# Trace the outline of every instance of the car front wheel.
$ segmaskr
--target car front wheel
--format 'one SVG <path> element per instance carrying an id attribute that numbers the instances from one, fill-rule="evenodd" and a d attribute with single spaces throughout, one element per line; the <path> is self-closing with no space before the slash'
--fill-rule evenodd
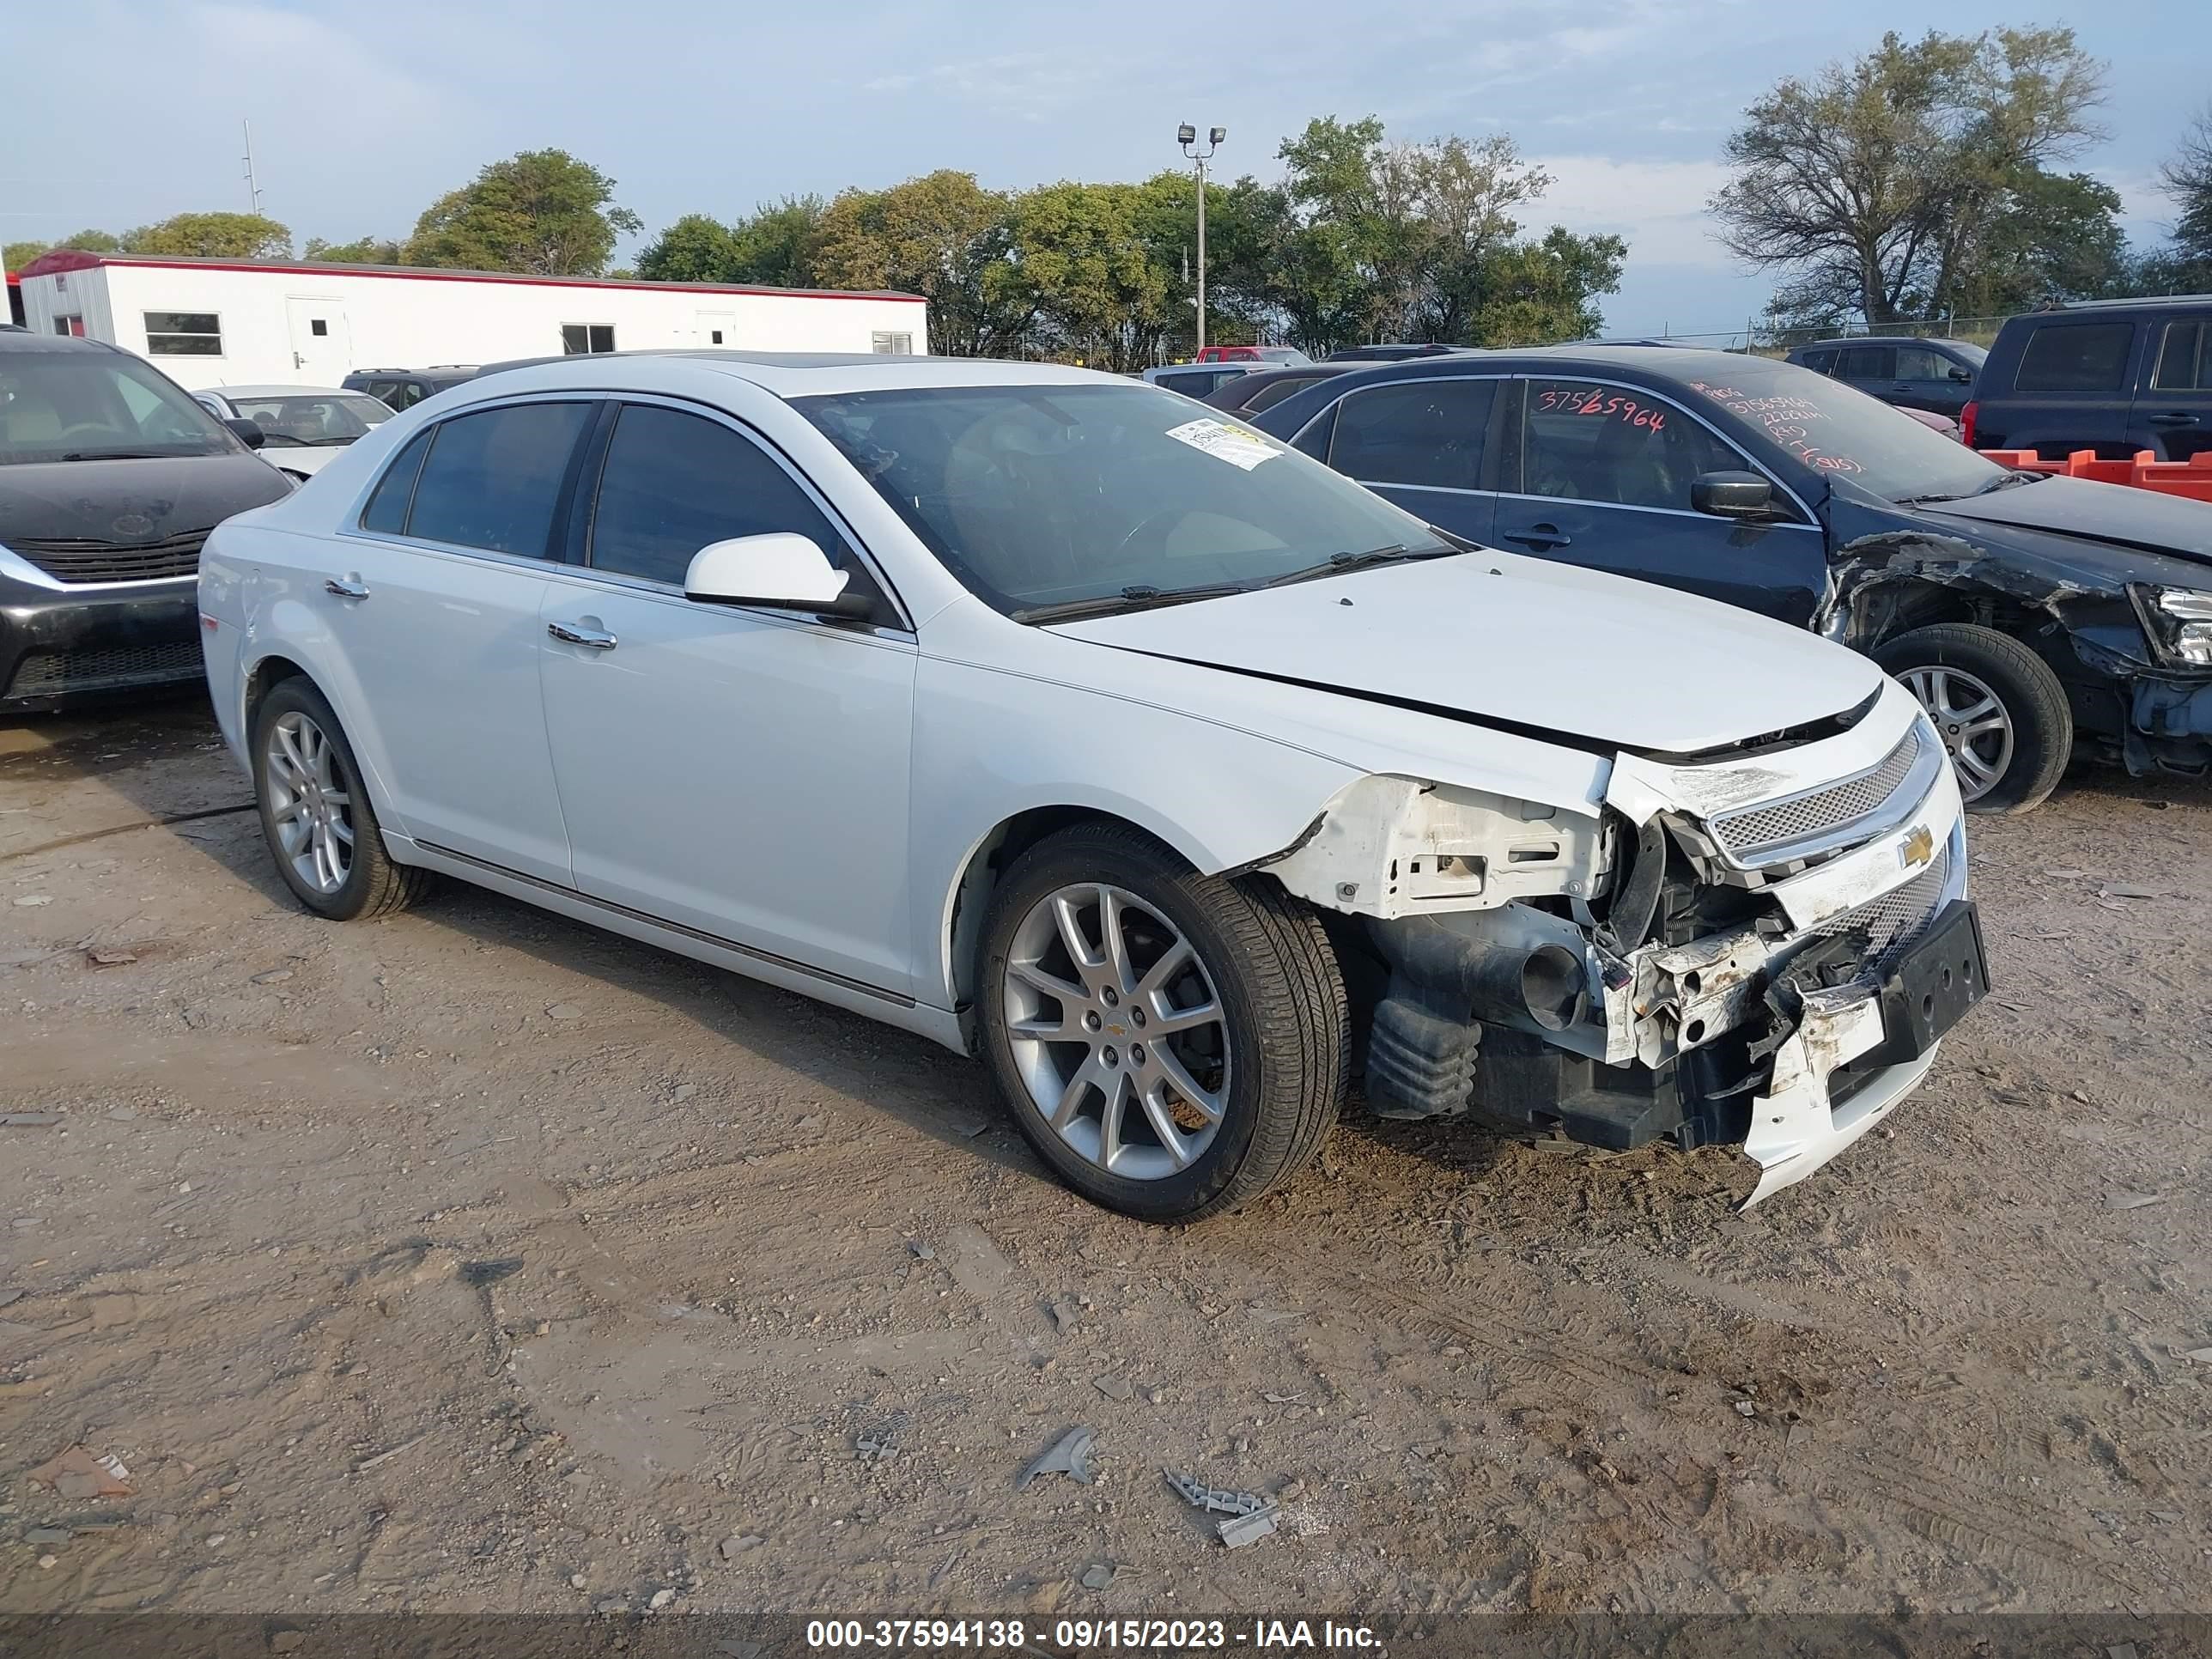
<path id="1" fill-rule="evenodd" d="M 1147 1221 L 1189 1221 L 1251 1201 L 1290 1177 L 1315 1155 L 1342 1108 L 1350 1056 L 1346 994 L 1331 946 L 1316 918 L 1264 878 L 1237 881 L 1200 876 L 1160 843 L 1123 826 L 1096 823 L 1050 836 L 1014 861 L 993 895 L 985 924 L 979 1000 L 985 1059 L 1006 1105 L 1038 1154 L 1074 1189 L 1097 1204 Z"/>
<path id="2" fill-rule="evenodd" d="M 1965 804 L 1974 811 L 2019 814 L 2040 805 L 2055 788 L 2071 756 L 2073 720 L 2063 687 L 2043 659 L 2018 640 L 1977 624 L 1944 623 L 1917 629 L 1881 643 L 1870 654 L 1913 693 L 1926 711 L 1952 760 Z"/>

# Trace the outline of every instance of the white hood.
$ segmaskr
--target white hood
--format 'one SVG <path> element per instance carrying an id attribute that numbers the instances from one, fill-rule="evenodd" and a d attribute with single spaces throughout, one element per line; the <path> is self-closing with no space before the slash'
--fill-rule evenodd
<path id="1" fill-rule="evenodd" d="M 1053 625 L 1052 632 L 1103 645 L 1436 708 L 1646 752 L 1687 754 L 1802 725 L 1853 708 L 1875 693 L 1883 676 L 1871 661 L 1798 629 L 1672 589 L 1488 550 L 1153 610 Z"/>

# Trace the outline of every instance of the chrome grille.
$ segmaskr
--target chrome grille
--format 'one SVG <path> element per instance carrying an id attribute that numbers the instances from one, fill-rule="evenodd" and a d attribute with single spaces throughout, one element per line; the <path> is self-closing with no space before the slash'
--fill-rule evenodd
<path id="1" fill-rule="evenodd" d="M 62 651 L 35 651 L 22 657 L 4 695 L 12 697 L 42 696 L 191 679 L 203 672 L 202 650 L 197 641 L 186 640 L 160 644 Z"/>
<path id="2" fill-rule="evenodd" d="M 1939 908 L 1948 880 L 1951 851 L 1948 843 L 1939 848 L 1925 869 L 1912 880 L 1813 930 L 1820 936 L 1832 936 L 1862 929 L 1869 935 L 1869 945 L 1859 979 L 1872 982 L 1887 975 L 1896 962 L 1924 932 Z"/>
<path id="3" fill-rule="evenodd" d="M 133 544 L 78 539 L 61 540 L 12 539 L 6 544 L 20 556 L 64 583 L 85 584 L 174 579 L 195 575 L 209 531 L 203 529 L 152 542 Z"/>
<path id="4" fill-rule="evenodd" d="M 1721 815 L 1711 821 L 1713 833 L 1727 853 L 1742 863 L 1755 864 L 1776 851 L 1874 817 L 1890 803 L 1912 771 L 1924 739 L 1922 724 L 1917 720 L 1876 768 L 1858 775 L 1792 799 Z"/>

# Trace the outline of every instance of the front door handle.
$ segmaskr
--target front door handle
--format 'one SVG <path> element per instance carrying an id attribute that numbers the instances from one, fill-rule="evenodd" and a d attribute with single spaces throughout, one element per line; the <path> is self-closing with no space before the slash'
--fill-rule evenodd
<path id="1" fill-rule="evenodd" d="M 553 637 L 564 642 L 600 650 L 613 649 L 617 642 L 617 636 L 611 632 L 582 624 L 556 621 L 548 623 L 548 632 Z"/>
<path id="2" fill-rule="evenodd" d="M 366 584 L 357 574 L 349 574 L 346 576 L 330 578 L 325 584 L 325 592 L 333 596 L 349 599 L 366 599 L 371 592 Z"/>
<path id="3" fill-rule="evenodd" d="M 2186 412 L 2166 412 L 2152 414 L 2148 417 L 2150 423 L 2166 426 L 2177 426 L 2195 424 L 2198 417 L 2194 414 Z"/>
<path id="4" fill-rule="evenodd" d="M 1501 538 L 1540 551 L 1571 545 L 1571 538 L 1559 531 L 1556 526 L 1547 523 L 1538 523 L 1522 534 L 1507 534 Z"/>

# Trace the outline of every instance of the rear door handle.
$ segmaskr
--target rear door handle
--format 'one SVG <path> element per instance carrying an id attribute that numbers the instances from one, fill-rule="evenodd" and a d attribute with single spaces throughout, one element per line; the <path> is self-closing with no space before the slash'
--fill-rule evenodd
<path id="1" fill-rule="evenodd" d="M 2177 426 L 2195 424 L 2198 418 L 2194 413 L 2182 412 L 2152 413 L 2148 418 L 2150 423 L 2166 426 Z"/>
<path id="2" fill-rule="evenodd" d="M 600 650 L 614 649 L 617 642 L 617 636 L 611 632 L 578 623 L 555 621 L 548 623 L 548 632 L 553 637 L 564 642 Z"/>
<path id="3" fill-rule="evenodd" d="M 1539 551 L 1571 545 L 1571 538 L 1561 532 L 1556 526 L 1547 523 L 1540 523 L 1532 526 L 1524 533 L 1505 535 L 1501 538 Z"/>
<path id="4" fill-rule="evenodd" d="M 346 576 L 330 578 L 325 584 L 325 592 L 333 596 L 349 599 L 364 599 L 369 597 L 370 590 L 363 580 L 356 574 L 350 574 Z"/>

